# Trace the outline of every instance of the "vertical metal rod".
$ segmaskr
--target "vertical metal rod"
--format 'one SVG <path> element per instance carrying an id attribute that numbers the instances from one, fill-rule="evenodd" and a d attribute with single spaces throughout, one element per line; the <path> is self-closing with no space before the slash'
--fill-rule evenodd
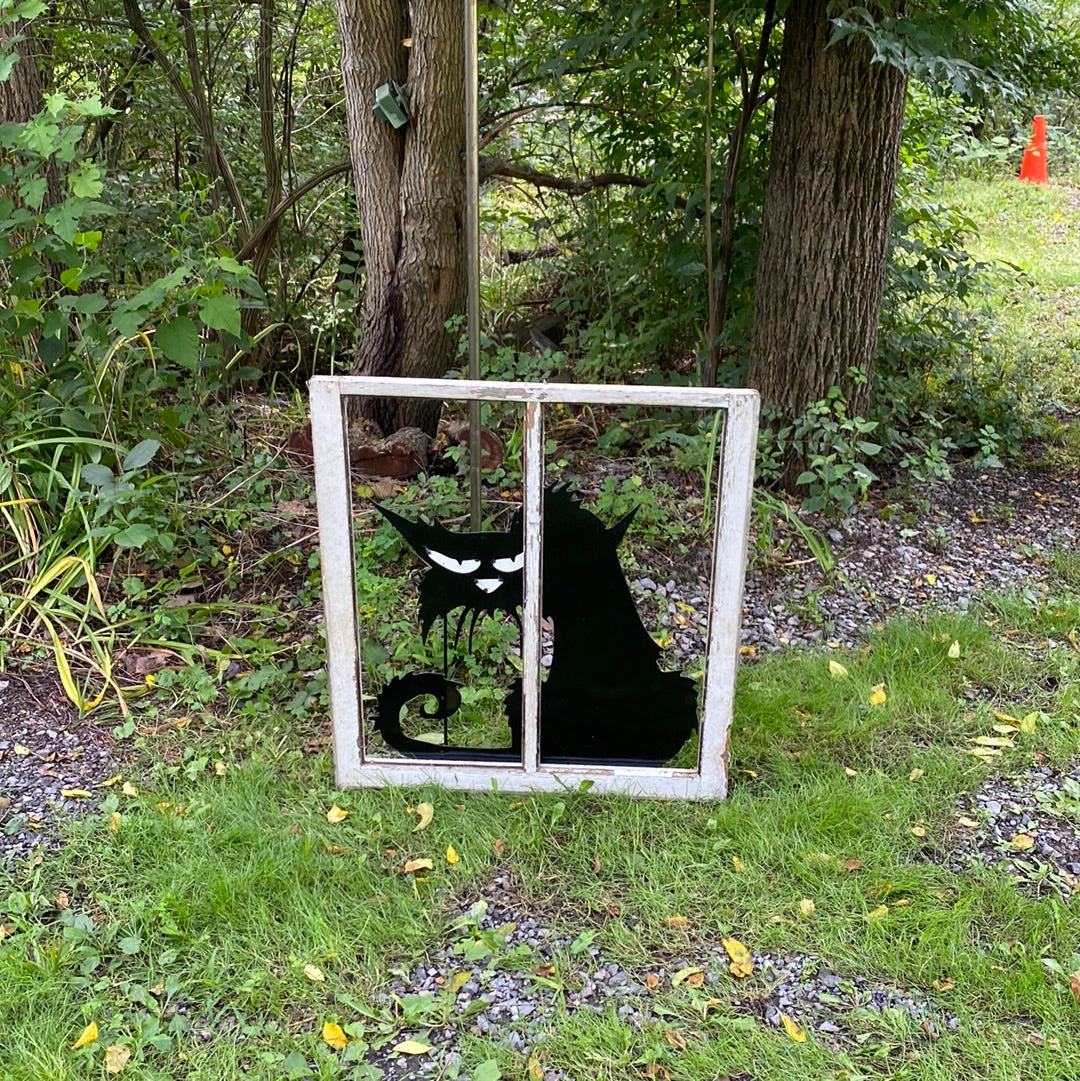
<path id="1" fill-rule="evenodd" d="M 525 404 L 523 460 L 523 515 L 524 545 L 522 635 L 522 763 L 526 774 L 534 774 L 539 770 L 540 748 L 540 714 L 542 637 L 541 632 L 542 560 L 544 465 L 544 413 L 540 402 L 529 402 Z"/>
<path id="2" fill-rule="evenodd" d="M 466 144 L 465 151 L 467 299 L 468 375 L 471 380 L 480 379 L 480 299 L 478 86 L 478 39 L 477 0 L 464 0 Z M 481 484 L 480 449 L 481 404 L 478 400 L 468 404 L 469 432 L 468 450 L 469 464 L 470 523 L 473 532 L 481 529 Z"/>

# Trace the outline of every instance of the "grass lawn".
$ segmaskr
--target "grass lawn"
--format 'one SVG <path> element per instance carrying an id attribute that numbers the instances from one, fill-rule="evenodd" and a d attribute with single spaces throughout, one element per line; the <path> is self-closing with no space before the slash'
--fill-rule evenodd
<path id="1" fill-rule="evenodd" d="M 1004 179 L 999 181 L 957 180 L 944 187 L 943 198 L 963 211 L 980 224 L 976 235 L 969 237 L 969 250 L 979 259 L 1008 263 L 1022 272 L 1017 277 L 1003 278 L 999 289 L 994 292 L 993 305 L 999 324 L 995 339 L 1024 391 L 1040 390 L 1044 396 L 1069 403 L 1075 409 L 1080 403 L 1080 188 L 1050 185 L 1044 186 Z"/>
<path id="2" fill-rule="evenodd" d="M 11 1081 L 102 1077 L 109 1046 L 129 1079 L 375 1078 L 367 1057 L 414 1060 L 389 1050 L 408 1038 L 424 1042 L 435 1023 L 454 1029 L 463 1060 L 431 1076 L 536 1077 L 556 1068 L 573 1077 L 780 1078 L 1073 1078 L 1080 1049 L 1080 1006 L 1067 974 L 1080 967 L 1080 917 L 1049 879 L 1038 886 L 981 862 L 951 870 L 948 857 L 966 826 L 956 800 L 990 774 L 1072 761 L 1080 735 L 1077 697 L 1080 567 L 1065 557 L 1043 602 L 1007 598 L 968 614 L 889 624 L 835 670 L 826 655 L 777 655 L 742 670 L 733 743 L 735 791 L 723 805 L 661 804 L 569 793 L 560 798 L 420 791 L 334 792 L 328 753 L 301 754 L 294 734 L 268 729 L 252 737 L 186 728 L 147 747 L 156 754 L 111 788 L 98 812 L 70 825 L 67 849 L 16 875 L 0 896 L 4 938 L 0 951 L 0 1076 Z M 497 971 L 535 971 L 537 957 L 499 948 L 468 952 L 481 938 L 457 919 L 463 906 L 490 895 L 495 875 L 511 883 L 523 909 L 574 941 L 591 941 L 645 987 L 650 973 L 666 973 L 646 996 L 650 1022 L 630 1024 L 611 1007 L 599 1014 L 558 1005 L 531 1038 L 532 1060 L 471 1029 L 448 990 L 424 1006 L 379 999 L 392 972 L 423 959 L 429 946 L 463 942 L 461 969 L 485 982 Z M 862 1011 L 839 996 L 836 1033 L 770 1027 L 756 1018 L 752 1002 L 768 993 L 758 971 L 737 979 L 715 963 L 727 936 L 762 954 L 807 954 L 839 974 L 919 995 L 956 1024 L 925 1027 L 900 1011 Z M 580 983 L 583 959 L 570 949 L 544 969 L 557 999 Z M 999 748 L 974 741 L 995 734 L 996 713 L 1028 721 Z M 409 809 L 424 800 L 435 812 L 425 829 Z M 671 979 L 675 967 L 703 967 L 703 979 Z M 432 870 L 404 874 L 407 859 L 430 858 Z M 72 1049 L 91 1022 L 97 1040 Z M 335 824 L 326 819 L 333 804 L 349 813 Z M 879 683 L 887 700 L 868 702 Z"/>

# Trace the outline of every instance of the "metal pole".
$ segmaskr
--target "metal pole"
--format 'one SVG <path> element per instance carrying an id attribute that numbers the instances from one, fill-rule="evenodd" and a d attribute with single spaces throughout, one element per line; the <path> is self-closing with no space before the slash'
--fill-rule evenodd
<path id="1" fill-rule="evenodd" d="M 465 153 L 467 297 L 468 377 L 472 380 L 480 379 L 480 294 L 478 82 L 478 45 L 477 0 L 464 0 L 466 144 Z M 469 429 L 469 484 L 471 529 L 478 532 L 481 527 L 481 485 L 480 452 L 481 402 L 471 400 L 468 407 Z"/>

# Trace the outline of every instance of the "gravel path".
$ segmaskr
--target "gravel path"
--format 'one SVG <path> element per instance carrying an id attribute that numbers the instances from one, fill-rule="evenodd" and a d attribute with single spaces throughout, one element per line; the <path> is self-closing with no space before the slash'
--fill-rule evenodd
<path id="1" fill-rule="evenodd" d="M 750 1018 L 779 1029 L 788 1021 L 837 1045 L 850 1044 L 857 1034 L 852 1022 L 890 1010 L 905 1014 L 930 1036 L 958 1027 L 958 1018 L 920 994 L 833 972 L 812 957 L 753 952 L 753 972 L 737 981 L 729 971 L 730 959 L 721 945 L 710 945 L 645 971 L 632 973 L 606 958 L 587 933 L 575 938 L 559 934 L 520 906 L 509 877 L 497 876 L 480 901 L 460 911 L 456 930 L 413 971 L 395 977 L 382 994 L 384 1005 L 397 1008 L 405 1021 L 420 1003 L 439 1020 L 403 1027 L 401 1037 L 420 1039 L 438 1052 L 417 1062 L 374 1051 L 369 1060 L 385 1070 L 386 1081 L 432 1076 L 457 1059 L 455 1044 L 461 1028 L 526 1055 L 544 1051 L 545 1032 L 554 1016 L 612 1012 L 634 1029 L 658 1025 L 678 1036 L 678 1022 L 672 1020 L 669 995 L 684 999 L 687 1012 L 717 1008 L 732 1017 Z M 575 1076 L 554 1067 L 543 1072 L 544 1081 L 575 1081 Z M 666 1002 L 653 1004 L 660 994 Z"/>
<path id="2" fill-rule="evenodd" d="M 0 676 L 0 869 L 31 858 L 39 849 L 54 844 L 56 817 L 80 813 L 96 802 L 95 789 L 115 772 L 107 730 L 89 721 L 80 721 L 52 678 L 10 673 Z"/>

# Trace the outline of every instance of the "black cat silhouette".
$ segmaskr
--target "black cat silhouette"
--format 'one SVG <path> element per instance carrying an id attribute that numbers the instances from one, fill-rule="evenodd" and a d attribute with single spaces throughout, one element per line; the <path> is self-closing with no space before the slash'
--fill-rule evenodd
<path id="1" fill-rule="evenodd" d="M 678 673 L 658 670 L 659 648 L 643 626 L 621 568 L 616 551 L 633 518 L 633 512 L 610 527 L 579 504 L 565 488 L 553 488 L 544 494 L 542 612 L 554 625 L 553 660 L 541 688 L 540 743 L 542 762 L 596 760 L 643 765 L 664 762 L 676 754 L 697 728 L 697 692 L 692 681 Z M 428 566 L 419 585 L 421 629 L 425 638 L 436 617 L 447 621 L 454 609 L 463 608 L 455 640 L 470 612 L 473 628 L 481 613 L 509 612 L 515 619 L 522 600 L 523 565 L 521 512 L 516 513 L 507 532 L 456 533 L 440 525 L 412 521 L 375 504 Z M 437 706 L 422 715 L 446 720 L 459 705 L 458 684 L 446 678 L 444 644 L 444 673 L 417 673 L 392 680 L 378 696 L 378 728 L 388 745 L 408 756 L 489 760 L 519 759 L 521 734 L 521 680 L 516 680 L 504 700 L 513 743 L 510 750 L 441 746 L 409 738 L 400 729 L 400 710 L 411 699 L 422 695 L 436 698 Z"/>

